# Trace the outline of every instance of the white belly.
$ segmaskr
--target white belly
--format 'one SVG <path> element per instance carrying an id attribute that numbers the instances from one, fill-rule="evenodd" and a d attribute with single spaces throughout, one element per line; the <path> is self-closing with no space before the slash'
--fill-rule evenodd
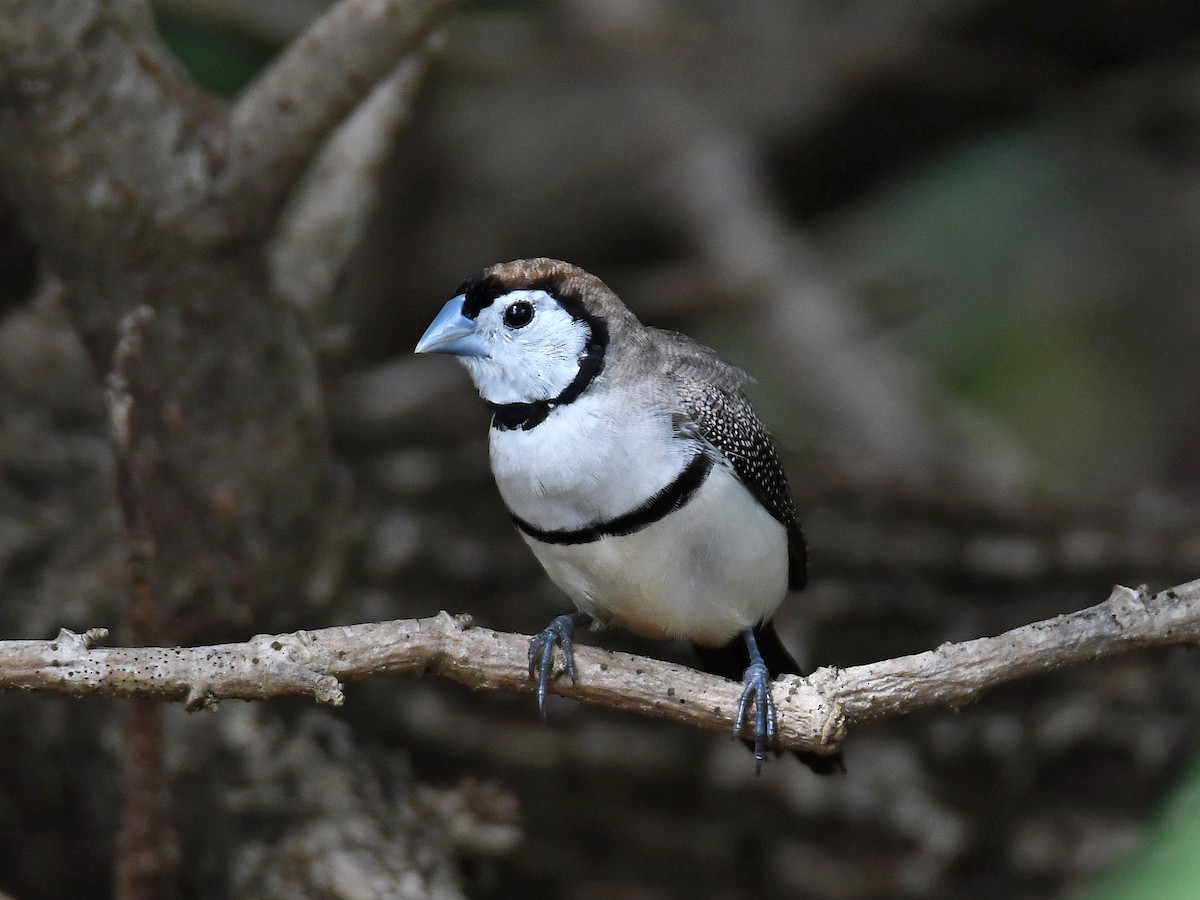
<path id="1" fill-rule="evenodd" d="M 684 637 L 705 645 L 722 645 L 745 629 L 771 617 L 787 593 L 787 531 L 758 502 L 727 468 L 715 466 L 703 486 L 685 507 L 631 535 L 605 538 L 581 545 L 551 545 L 524 537 L 554 582 L 566 592 L 581 610 L 637 633 L 652 637 Z"/>

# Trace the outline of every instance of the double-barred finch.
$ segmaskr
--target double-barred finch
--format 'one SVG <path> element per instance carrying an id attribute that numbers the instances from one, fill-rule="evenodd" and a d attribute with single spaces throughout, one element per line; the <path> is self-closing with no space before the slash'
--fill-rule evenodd
<path id="1" fill-rule="evenodd" d="M 748 376 L 687 336 L 642 325 L 600 279 L 566 262 L 541 258 L 501 263 L 467 279 L 425 332 L 415 350 L 458 355 L 492 413 L 489 460 L 501 495 L 521 535 L 554 582 L 572 598 L 579 612 L 558 617 L 530 642 L 530 670 L 537 677 L 539 707 L 543 710 L 556 645 L 563 651 L 570 676 L 576 678 L 571 640 L 578 625 L 613 623 L 646 637 L 690 639 L 696 647 L 704 670 L 744 682 L 734 733 L 741 735 L 748 722 L 758 766 L 775 734 L 775 714 L 768 687 L 772 675 L 803 673 L 778 637 L 771 620 L 788 591 L 805 586 L 806 549 L 784 473 L 766 430 L 742 392 Z M 797 753 L 816 772 L 840 770 L 841 757 Z"/>

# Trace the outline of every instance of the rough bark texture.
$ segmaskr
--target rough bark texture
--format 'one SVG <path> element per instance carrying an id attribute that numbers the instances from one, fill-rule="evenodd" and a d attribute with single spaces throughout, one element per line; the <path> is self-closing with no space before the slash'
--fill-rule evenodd
<path id="1" fill-rule="evenodd" d="M 340 3 L 229 109 L 198 90 L 159 43 L 145 2 L 6 2 L 0 10 L 0 39 L 5 49 L 0 71 L 0 164 L 6 191 L 67 289 L 71 317 L 98 371 L 105 372 L 122 316 L 144 304 L 155 310 L 155 324 L 146 332 L 142 378 L 153 408 L 141 410 L 133 453 L 147 480 L 147 517 L 159 543 L 156 575 L 166 599 L 209 606 L 214 619 L 245 618 L 248 597 L 267 608 L 305 585 L 330 525 L 323 511 L 334 491 L 315 357 L 291 310 L 279 300 L 268 278 L 265 247 L 274 215 L 321 142 L 367 92 L 420 42 L 449 1 Z"/>
<path id="2" fill-rule="evenodd" d="M 0 688 L 183 701 L 188 709 L 216 708 L 222 699 L 260 700 L 304 694 L 321 703 L 341 705 L 345 698 L 339 681 L 402 674 L 439 674 L 477 690 L 531 691 L 533 685 L 527 664 L 528 636 L 505 634 L 474 626 L 468 617 L 441 614 L 437 618 L 368 624 L 258 637 L 249 643 L 190 648 L 98 648 L 93 644 L 106 635 L 99 629 L 82 636 L 65 630 L 53 641 L 0 641 Z M 842 669 L 819 669 L 807 678 L 781 676 L 775 699 L 778 718 L 776 748 L 835 753 L 851 725 L 909 713 L 930 706 L 962 706 L 991 688 L 1024 677 L 1148 647 L 1200 643 L 1200 579 L 1156 594 L 1118 586 L 1107 601 L 1079 612 L 1019 627 L 998 636 L 945 645 L 924 653 Z M 705 729 L 731 731 L 742 686 L 693 669 L 644 657 L 580 647 L 577 652 L 577 684 L 561 675 L 550 687 L 555 694 Z"/>
<path id="3" fill-rule="evenodd" d="M 143 304 L 155 309 L 155 324 L 146 330 L 141 378 L 155 405 L 139 407 L 132 456 L 146 481 L 146 515 L 158 545 L 155 576 L 168 609 L 184 601 L 209 606 L 216 622 L 232 617 L 250 590 L 270 600 L 303 585 L 304 561 L 319 548 L 323 523 L 315 514 L 331 497 L 332 476 L 313 361 L 288 310 L 275 301 L 266 277 L 260 235 L 229 227 L 213 204 L 214 176 L 224 167 L 224 110 L 194 87 L 156 39 L 145 3 L 6 2 L 3 12 L 4 57 L 0 77 L 6 100 L 0 110 L 0 159 L 6 190 L 66 287 L 72 319 L 98 372 L 106 372 L 121 318 Z"/>

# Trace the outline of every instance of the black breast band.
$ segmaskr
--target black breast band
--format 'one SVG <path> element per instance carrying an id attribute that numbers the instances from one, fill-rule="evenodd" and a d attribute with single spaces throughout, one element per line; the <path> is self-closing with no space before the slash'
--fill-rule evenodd
<path id="1" fill-rule="evenodd" d="M 575 530 L 542 530 L 514 515 L 512 519 L 521 532 L 541 542 L 559 545 L 574 545 L 592 542 L 604 537 L 629 535 L 643 529 L 688 504 L 706 480 L 713 466 L 713 459 L 704 452 L 698 452 L 675 480 L 631 512 Z"/>

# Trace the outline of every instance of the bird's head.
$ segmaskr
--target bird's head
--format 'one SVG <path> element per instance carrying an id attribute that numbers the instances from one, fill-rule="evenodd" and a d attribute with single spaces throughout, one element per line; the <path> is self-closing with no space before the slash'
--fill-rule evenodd
<path id="1" fill-rule="evenodd" d="M 416 352 L 446 353 L 458 356 L 470 373 L 482 397 L 492 405 L 543 403 L 557 405 L 574 400 L 603 370 L 611 335 L 635 320 L 618 299 L 598 278 L 566 262 L 541 258 L 497 264 L 467 279 L 434 319 L 416 346 Z"/>

